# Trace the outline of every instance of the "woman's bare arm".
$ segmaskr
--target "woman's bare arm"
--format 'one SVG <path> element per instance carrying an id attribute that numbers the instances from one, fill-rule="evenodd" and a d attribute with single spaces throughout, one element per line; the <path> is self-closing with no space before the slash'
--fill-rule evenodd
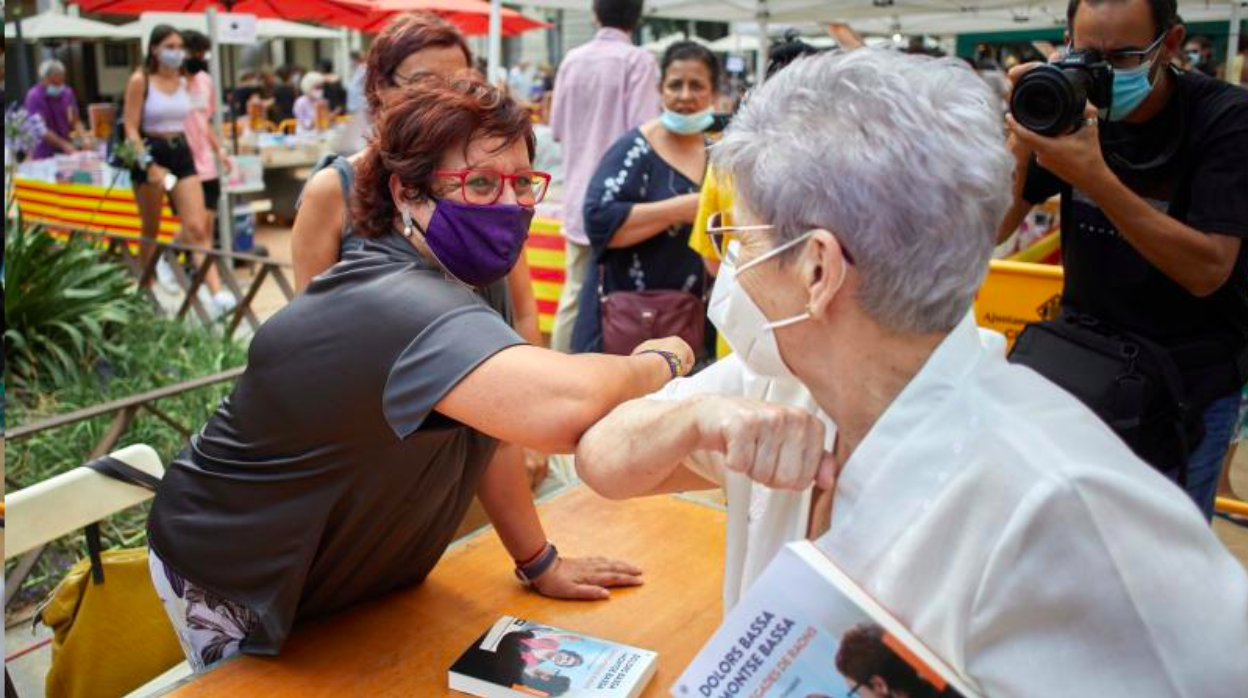
<path id="1" fill-rule="evenodd" d="M 303 193 L 303 198 L 293 226 L 291 244 L 294 268 L 296 292 L 302 292 L 314 277 L 322 273 L 338 261 L 344 217 L 344 205 L 338 173 L 332 168 L 324 168 L 310 179 Z"/>
<path id="2" fill-rule="evenodd" d="M 124 96 L 123 113 L 123 121 L 126 138 L 137 145 L 142 145 L 141 124 L 144 96 L 145 77 L 142 71 L 136 71 L 130 78 L 127 84 Z"/>
<path id="3" fill-rule="evenodd" d="M 692 223 L 696 217 L 699 194 L 691 193 L 656 202 L 634 204 L 625 221 L 612 236 L 607 246 L 612 249 L 631 247 L 653 237 L 672 226 L 687 223 Z"/>
<path id="4" fill-rule="evenodd" d="M 502 441 L 550 453 L 571 453 L 586 430 L 622 402 L 654 392 L 667 383 L 672 376 L 667 361 L 659 355 L 648 353 L 625 357 L 596 354 L 569 355 L 528 345 L 520 345 L 504 349 L 482 363 L 450 391 L 435 407 L 436 411 Z M 678 338 L 668 338 L 643 345 L 672 350 L 688 363 L 693 352 Z"/>
<path id="5" fill-rule="evenodd" d="M 523 252 L 508 276 L 508 282 L 513 310 L 513 327 L 520 336 L 534 346 L 542 346 L 542 339 L 539 322 L 539 315 L 529 266 Z"/>

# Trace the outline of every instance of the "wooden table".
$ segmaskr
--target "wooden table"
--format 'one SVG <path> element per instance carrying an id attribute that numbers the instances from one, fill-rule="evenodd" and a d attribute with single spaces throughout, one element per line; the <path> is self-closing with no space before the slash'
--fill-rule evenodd
<path id="1" fill-rule="evenodd" d="M 490 528 L 449 551 L 425 583 L 297 627 L 277 658 L 239 657 L 172 691 L 171 696 L 241 696 L 292 697 L 325 696 L 416 697 L 448 695 L 447 669 L 464 649 L 502 615 L 513 615 L 659 652 L 659 667 L 644 696 L 667 696 L 669 688 L 720 622 L 726 517 L 723 512 L 699 503 L 668 496 L 612 503 L 579 486 L 556 496 L 539 506 L 546 529 L 563 551 L 572 555 L 603 554 L 630 560 L 646 570 L 645 586 L 613 592 L 613 599 L 603 602 L 554 601 L 526 591 L 514 579 L 509 558 Z"/>

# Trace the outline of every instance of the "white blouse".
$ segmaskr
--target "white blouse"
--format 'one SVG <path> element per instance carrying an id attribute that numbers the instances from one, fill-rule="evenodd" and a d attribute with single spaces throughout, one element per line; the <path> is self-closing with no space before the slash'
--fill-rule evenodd
<path id="1" fill-rule="evenodd" d="M 987 696 L 1241 696 L 1248 685 L 1248 576 L 1211 531 L 1185 493 L 1134 456 L 1110 430 L 1078 401 L 1034 372 L 1006 362 L 1002 336 L 977 329 L 968 314 L 882 416 L 845 465 L 837 486 L 830 531 L 817 541 L 842 568 Z M 696 457 L 691 466 L 727 487 L 730 511 L 724 608 L 730 608 L 784 542 L 805 533 L 810 495 L 771 491 L 724 470 L 715 457 Z M 753 377 L 737 359 L 729 359 L 698 375 L 672 384 L 654 397 L 664 399 L 714 393 L 771 399 L 816 410 L 806 390 Z"/>

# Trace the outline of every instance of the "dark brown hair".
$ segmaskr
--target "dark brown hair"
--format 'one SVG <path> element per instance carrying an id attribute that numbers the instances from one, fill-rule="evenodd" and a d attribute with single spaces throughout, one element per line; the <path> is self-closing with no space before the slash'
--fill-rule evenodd
<path id="1" fill-rule="evenodd" d="M 456 148 L 466 150 L 472 140 L 479 138 L 502 138 L 506 147 L 523 138 L 531 160 L 534 156 L 536 143 L 528 113 L 514 101 L 495 88 L 475 78 L 447 79 L 428 75 L 384 98 L 369 149 L 358 166 L 351 207 L 358 215 L 354 221 L 355 230 L 364 237 L 379 237 L 392 230 L 397 211 L 389 189 L 390 176 L 397 175 L 404 184 L 408 201 L 419 202 L 433 197 L 434 170 L 438 168 L 445 154 Z"/>
<path id="2" fill-rule="evenodd" d="M 392 19 L 374 41 L 368 52 L 364 91 L 371 112 L 375 114 L 382 109 L 380 92 L 387 88 L 395 87 L 394 74 L 402 62 L 412 54 L 430 47 L 459 47 L 465 56 L 466 65 L 472 66 L 472 56 L 467 43 L 457 27 L 432 12 L 412 12 L 398 15 Z"/>
<path id="3" fill-rule="evenodd" d="M 887 684 L 891 692 L 904 692 L 912 698 L 937 698 L 941 693 L 937 688 L 923 678 L 915 667 L 909 664 L 886 644 L 884 628 L 874 623 L 863 623 L 853 627 L 843 635 L 835 660 L 835 665 L 839 673 L 859 685 L 868 685 L 873 677 L 878 677 Z"/>
<path id="4" fill-rule="evenodd" d="M 150 34 L 149 38 L 147 54 L 144 61 L 144 69 L 148 74 L 157 72 L 159 65 L 158 59 L 156 53 L 157 46 L 167 38 L 172 35 L 177 35 L 182 36 L 181 32 L 172 26 L 167 24 L 161 24 L 154 27 Z"/>

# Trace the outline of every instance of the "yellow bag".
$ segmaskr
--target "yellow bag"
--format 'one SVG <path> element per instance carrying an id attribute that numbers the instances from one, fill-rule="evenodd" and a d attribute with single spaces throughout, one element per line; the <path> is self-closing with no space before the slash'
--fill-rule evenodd
<path id="1" fill-rule="evenodd" d="M 36 622 L 42 622 L 54 631 L 52 664 L 46 679 L 46 695 L 50 698 L 110 698 L 127 694 L 184 660 L 180 644 L 150 579 L 147 548 L 106 550 L 100 553 L 103 583 L 93 583 L 90 558 L 84 558 L 74 565 L 39 612 Z"/>

